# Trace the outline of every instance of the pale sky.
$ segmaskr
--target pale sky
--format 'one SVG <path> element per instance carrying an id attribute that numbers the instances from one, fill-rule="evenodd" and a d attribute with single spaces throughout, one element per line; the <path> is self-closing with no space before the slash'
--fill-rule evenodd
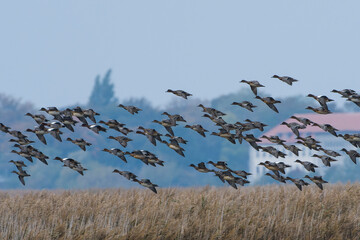
<path id="1" fill-rule="evenodd" d="M 165 92 L 168 88 L 185 90 L 202 99 L 209 99 L 235 91 L 240 88 L 239 80 L 260 80 L 274 96 L 286 96 L 302 93 L 326 94 L 332 97 L 331 90 L 349 88 L 360 90 L 359 70 L 360 48 L 360 1 L 311 0 L 297 1 L 280 0 L 238 1 L 186 0 L 178 1 L 118 1 L 63 0 L 59 1 L 1 1 L 0 6 L 0 92 L 32 102 L 37 106 L 60 106 L 87 102 L 97 74 L 103 75 L 110 67 L 113 71 L 112 80 L 115 84 L 117 97 L 122 100 L 132 97 L 145 97 L 157 106 L 164 105 L 172 99 L 171 95 Z M 270 78 L 273 74 L 293 76 L 301 81 L 291 87 Z"/>

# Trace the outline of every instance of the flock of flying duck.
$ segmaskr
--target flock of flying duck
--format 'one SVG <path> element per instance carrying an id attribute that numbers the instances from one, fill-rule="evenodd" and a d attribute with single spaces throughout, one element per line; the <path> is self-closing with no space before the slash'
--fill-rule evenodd
<path id="1" fill-rule="evenodd" d="M 74 126 L 81 121 L 81 127 L 85 127 L 96 133 L 106 132 L 110 129 L 123 134 L 119 136 L 109 136 L 108 138 L 117 141 L 123 148 L 127 147 L 128 142 L 133 140 L 127 134 L 134 132 L 145 136 L 155 147 L 158 142 L 166 145 L 184 158 L 184 150 L 181 145 L 189 142 L 179 136 L 175 136 L 172 128 L 178 125 L 178 122 L 187 122 L 184 118 L 178 114 L 172 115 L 166 112 L 162 113 L 168 118 L 160 121 L 156 119 L 152 122 L 162 125 L 168 133 L 164 135 L 153 129 L 149 129 L 139 126 L 135 131 L 126 127 L 126 125 L 113 119 L 106 121 L 100 120 L 97 125 L 95 117 L 101 115 L 92 109 L 83 109 L 78 107 L 61 111 L 54 107 L 40 108 L 56 121 L 51 122 L 42 114 L 34 114 L 29 113 L 25 115 L 33 118 L 38 125 L 33 129 L 27 129 L 26 132 L 34 133 L 43 144 L 48 144 L 44 135 L 49 134 L 62 143 L 62 129 L 65 128 L 74 133 Z M 247 142 L 258 151 L 266 152 L 277 158 L 280 157 L 284 158 L 286 154 L 271 146 L 263 147 L 257 144 L 260 140 L 252 134 L 243 134 L 255 128 L 262 132 L 267 125 L 260 122 L 247 119 L 243 122 L 228 123 L 221 117 L 227 115 L 216 109 L 199 105 L 204 113 L 203 117 L 207 117 L 219 127 L 219 132 L 212 132 L 211 135 L 222 137 L 234 144 L 242 144 L 243 140 Z M 337 137 L 341 137 L 356 147 L 360 147 L 360 134 L 336 134 L 337 129 L 328 124 L 318 124 L 306 118 L 291 116 L 298 122 L 282 123 L 292 130 L 298 139 L 297 143 L 301 144 L 310 149 L 323 152 L 323 155 L 314 154 L 313 156 L 321 159 L 324 165 L 330 167 L 340 154 L 334 151 L 322 148 L 320 142 L 310 136 L 300 137 L 299 129 L 303 129 L 310 125 L 318 127 Z M 215 162 L 210 161 L 206 163 L 211 165 L 215 168 L 209 169 L 204 162 L 188 165 L 201 173 L 213 173 L 222 181 L 237 189 L 237 185 L 243 186 L 248 183 L 247 176 L 252 174 L 242 170 L 232 170 L 226 162 L 221 161 Z M 34 141 L 29 140 L 27 136 L 20 132 L 0 123 L 0 130 L 14 137 L 8 141 L 16 143 L 12 146 L 19 150 L 10 151 L 32 162 L 35 157 L 47 166 L 49 157 L 31 145 Z M 319 176 L 311 177 L 307 175 L 302 179 L 288 177 L 284 177 L 285 169 L 291 166 L 281 162 L 273 162 L 267 161 L 258 163 L 273 172 L 265 174 L 284 184 L 287 180 L 292 181 L 301 191 L 303 186 L 310 184 L 303 180 L 307 178 L 313 182 L 322 190 L 322 183 L 328 183 Z M 164 166 L 164 161 L 160 160 L 155 154 L 145 150 L 135 150 L 131 152 L 115 148 L 108 149 L 104 147 L 103 151 L 116 156 L 127 164 L 127 155 L 140 160 L 145 164 L 153 166 Z M 243 80 L 239 82 L 249 85 L 256 98 L 265 103 L 270 108 L 278 114 L 278 110 L 275 105 L 281 102 L 271 97 L 259 97 L 256 89 L 264 86 L 257 81 L 249 81 Z M 116 170 L 112 171 L 121 175 L 127 179 L 150 189 L 155 193 L 158 186 L 147 179 L 139 179 L 133 172 Z M 310 106 L 306 108 L 320 114 L 331 114 L 327 104 L 333 100 L 325 96 L 316 96 L 309 93 L 308 97 L 314 98 L 321 106 L 315 108 Z M 83 175 L 86 170 L 81 163 L 71 158 L 62 158 L 57 156 L 53 159 L 60 161 L 63 165 Z M 280 145 L 298 156 L 300 149 L 293 145 L 288 145 L 277 136 L 265 136 L 259 137 L 266 139 L 272 143 Z M 360 95 L 350 89 L 332 90 L 360 107 Z M 22 161 L 11 161 L 19 171 L 11 171 L 18 175 L 20 182 L 25 185 L 24 178 L 30 176 L 25 169 L 27 165 Z M 93 144 L 81 138 L 67 138 L 66 140 L 78 146 L 84 151 Z M 183 126 L 195 131 L 205 138 L 208 131 L 199 124 Z M 248 101 L 232 103 L 252 112 L 257 107 Z M 316 165 L 307 161 L 295 160 L 296 163 L 302 164 L 307 171 L 315 172 Z M 345 152 L 355 164 L 360 154 L 354 150 L 343 149 L 340 150 Z M 138 114 L 141 109 L 134 106 L 125 106 L 121 104 L 117 106 L 124 109 L 133 115 Z M 193 95 L 181 90 L 170 90 L 166 91 L 185 99 Z M 290 85 L 299 80 L 289 77 L 272 76 Z M 89 124 L 88 119 L 94 123 Z M 168 141 L 161 139 L 167 137 Z"/>

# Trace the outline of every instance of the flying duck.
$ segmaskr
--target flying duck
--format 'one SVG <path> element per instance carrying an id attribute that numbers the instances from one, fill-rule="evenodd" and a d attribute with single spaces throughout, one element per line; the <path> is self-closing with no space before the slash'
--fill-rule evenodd
<path id="1" fill-rule="evenodd" d="M 190 94 L 182 90 L 173 90 L 169 89 L 165 92 L 169 92 L 174 94 L 185 99 L 186 99 L 190 96 L 192 96 L 192 94 Z"/>
<path id="2" fill-rule="evenodd" d="M 201 163 L 197 164 L 197 166 L 193 164 L 190 164 L 189 166 L 194 168 L 196 170 L 202 173 L 214 172 L 214 170 L 211 170 L 206 167 L 204 162 L 199 162 Z"/>
<path id="3" fill-rule="evenodd" d="M 199 133 L 201 136 L 206 137 L 205 132 L 207 132 L 209 131 L 205 129 L 199 124 L 195 124 L 197 125 L 186 125 L 185 128 L 189 128 Z"/>
<path id="4" fill-rule="evenodd" d="M 257 81 L 251 81 L 241 80 L 240 83 L 245 83 L 249 85 L 253 93 L 257 96 L 257 88 L 260 87 L 265 87 L 265 86 L 261 84 Z"/>
<path id="5" fill-rule="evenodd" d="M 218 117 L 225 116 L 226 114 L 214 108 L 205 107 L 203 104 L 199 104 L 198 107 L 200 107 L 204 110 L 202 111 L 205 112 L 217 118 Z"/>
<path id="6" fill-rule="evenodd" d="M 281 101 L 277 100 L 275 100 L 275 99 L 271 97 L 267 97 L 261 98 L 260 96 L 256 96 L 255 98 L 260 100 L 265 103 L 268 107 L 277 113 L 279 113 L 277 109 L 274 104 L 281 103 Z"/>
<path id="7" fill-rule="evenodd" d="M 157 194 L 156 186 L 157 188 L 158 186 L 157 184 L 153 184 L 149 179 L 145 179 L 137 180 L 139 179 L 134 179 L 133 181 L 138 183 L 143 186 L 148 188 L 156 194 Z"/>
<path id="8" fill-rule="evenodd" d="M 319 149 L 319 150 L 330 156 L 335 157 L 341 156 L 342 155 L 338 153 L 338 152 L 322 148 L 321 146 Z"/>
<path id="9" fill-rule="evenodd" d="M 299 151 L 303 151 L 302 150 L 294 145 L 287 145 L 283 143 L 281 145 L 286 149 L 291 152 L 295 154 L 297 156 L 299 156 Z"/>
<path id="10" fill-rule="evenodd" d="M 156 146 L 156 140 L 160 141 L 161 143 L 162 139 L 161 138 L 162 134 L 158 133 L 155 129 L 148 129 L 141 126 L 139 126 L 137 131 L 135 132 L 138 134 L 140 134 L 146 136 L 151 143 L 155 146 Z M 167 134 L 167 135 L 171 136 L 168 134 Z"/>
<path id="11" fill-rule="evenodd" d="M 294 122 L 286 123 L 288 122 L 282 122 L 281 125 L 285 125 L 298 137 L 300 136 L 299 129 L 304 129 L 307 127 L 304 125 L 302 125 L 298 123 Z"/>
<path id="12" fill-rule="evenodd" d="M 48 107 L 47 109 L 43 107 L 39 110 L 42 111 L 44 111 L 50 115 L 52 115 L 54 118 L 55 119 L 59 121 L 62 121 L 61 112 L 55 107 Z"/>
<path id="13" fill-rule="evenodd" d="M 174 136 L 174 133 L 171 127 L 178 125 L 175 123 L 177 122 L 175 122 L 170 119 L 166 119 L 161 121 L 155 120 L 154 120 L 151 122 L 157 123 L 163 126 L 170 134 Z"/>
<path id="14" fill-rule="evenodd" d="M 327 103 L 335 100 L 330 99 L 326 96 L 322 95 L 318 96 L 316 96 L 312 94 L 308 94 L 307 97 L 309 97 L 313 98 L 317 101 L 318 101 L 320 105 L 324 108 L 328 110 L 328 108 Z"/>
<path id="15" fill-rule="evenodd" d="M 30 113 L 26 113 L 25 116 L 29 116 L 34 119 L 36 123 L 40 125 L 41 124 L 45 122 L 47 122 L 50 120 L 46 119 L 47 118 L 43 115 L 44 114 L 34 115 Z"/>
<path id="16" fill-rule="evenodd" d="M 315 108 L 314 108 L 310 106 L 309 105 L 306 109 L 314 111 L 315 113 L 322 114 L 328 114 L 332 113 L 331 111 L 323 107 Z"/>
<path id="17" fill-rule="evenodd" d="M 170 139 L 170 142 L 168 142 L 164 140 L 161 142 L 167 145 L 168 147 L 172 149 L 180 155 L 184 157 L 185 157 L 184 153 L 182 152 L 185 151 L 179 144 L 176 140 Z"/>
<path id="18" fill-rule="evenodd" d="M 97 123 L 96 122 L 95 116 L 99 116 L 100 114 L 96 112 L 92 109 L 84 109 L 83 112 L 85 117 L 89 118 L 93 123 Z"/>
<path id="19" fill-rule="evenodd" d="M 275 180 L 283 183 L 286 183 L 286 179 L 282 176 L 274 174 L 268 173 L 264 174 L 271 177 Z"/>
<path id="20" fill-rule="evenodd" d="M 169 120 L 170 118 L 171 120 L 176 122 L 177 121 L 186 122 L 186 121 L 181 115 L 177 114 L 172 115 L 166 112 L 164 112 L 160 115 L 164 115 L 168 116 Z"/>
<path id="21" fill-rule="evenodd" d="M 329 167 L 331 166 L 331 162 L 338 161 L 335 159 L 325 155 L 321 155 L 313 154 L 312 157 L 316 157 L 322 160 L 322 161 L 324 165 Z"/>
<path id="22" fill-rule="evenodd" d="M 303 117 L 291 116 L 290 118 L 294 119 L 301 123 L 305 125 L 305 126 L 313 124 L 315 122 L 312 122 L 312 121 L 308 119 Z"/>
<path id="23" fill-rule="evenodd" d="M 288 84 L 288 85 L 292 85 L 293 83 L 299 81 L 291 77 L 287 76 L 283 76 L 281 77 L 277 75 L 273 75 L 272 78 L 276 78 L 279 79 L 279 80 L 284 82 Z"/>
<path id="24" fill-rule="evenodd" d="M 248 178 L 246 177 L 253 174 L 247 172 L 243 170 L 231 170 L 230 168 L 230 171 L 238 176 L 242 177 L 246 179 Z"/>
<path id="25" fill-rule="evenodd" d="M 237 105 L 250 111 L 253 112 L 253 108 L 254 108 L 258 107 L 254 105 L 250 102 L 248 101 L 245 101 L 241 102 L 234 102 L 230 105 Z"/>
<path id="26" fill-rule="evenodd" d="M 37 137 L 43 144 L 47 145 L 46 138 L 45 140 L 44 134 L 45 134 L 49 133 L 47 128 L 45 128 L 45 126 L 42 122 L 41 124 L 33 129 L 28 129 L 25 131 L 35 133 Z"/>
<path id="27" fill-rule="evenodd" d="M 125 152 L 122 151 L 122 150 L 115 148 L 107 149 L 105 148 L 101 151 L 107 152 L 118 157 L 126 163 L 127 163 L 127 160 L 125 156 Z"/>
<path id="28" fill-rule="evenodd" d="M 302 164 L 307 171 L 315 172 L 315 168 L 318 168 L 318 166 L 310 162 L 306 161 L 302 161 L 298 159 L 294 161 L 301 164 Z"/>
<path id="29" fill-rule="evenodd" d="M 133 181 L 136 179 L 137 179 L 137 177 L 134 173 L 127 171 L 119 171 L 118 169 L 114 169 L 113 172 L 113 173 L 117 173 L 121 175 L 127 179 Z"/>
<path id="30" fill-rule="evenodd" d="M 13 171 L 11 172 L 17 174 L 20 181 L 24 186 L 25 184 L 24 177 L 28 177 L 32 175 L 29 175 L 26 171 L 22 171 L 16 172 L 18 171 Z"/>
<path id="31" fill-rule="evenodd" d="M 344 148 L 342 148 L 341 151 L 343 151 L 349 156 L 352 161 L 356 164 L 356 158 L 360 157 L 360 155 L 357 151 L 353 150 L 348 150 Z"/>
<path id="32" fill-rule="evenodd" d="M 321 176 L 315 176 L 311 177 L 307 175 L 303 178 L 307 178 L 309 179 L 313 182 L 322 190 L 323 190 L 323 185 L 321 184 L 325 183 L 329 183 L 321 178 L 323 177 Z"/>
<path id="33" fill-rule="evenodd" d="M 75 139 L 74 140 L 69 137 L 65 140 L 69 141 L 78 146 L 84 151 L 86 151 L 86 146 L 91 146 L 92 144 L 88 142 L 86 142 L 83 138 L 79 138 Z"/>
<path id="34" fill-rule="evenodd" d="M 215 163 L 212 161 L 208 161 L 207 163 L 212 165 L 217 168 L 223 170 L 227 170 L 229 169 L 226 162 L 223 161 L 219 161 Z"/>
<path id="35" fill-rule="evenodd" d="M 118 107 L 120 107 L 126 110 L 133 115 L 136 113 L 137 115 L 139 111 L 141 111 L 143 110 L 134 106 L 125 106 L 121 104 L 119 104 Z"/>
<path id="36" fill-rule="evenodd" d="M 124 148 L 128 146 L 127 145 L 129 141 L 133 141 L 133 140 L 127 137 L 123 136 L 113 137 L 115 136 L 109 136 L 108 139 L 112 139 L 118 141 Z"/>
<path id="37" fill-rule="evenodd" d="M 337 131 L 339 130 L 335 128 L 329 124 L 323 124 L 313 123 L 313 126 L 316 126 L 333 135 L 337 137 L 337 135 L 336 131 Z"/>
<path id="38" fill-rule="evenodd" d="M 293 182 L 300 191 L 302 191 L 302 186 L 307 186 L 310 184 L 301 179 L 295 179 L 290 177 L 286 177 L 285 180 L 289 180 Z"/>
<path id="39" fill-rule="evenodd" d="M 27 165 L 22 161 L 18 161 L 10 160 L 9 162 L 13 163 L 17 168 L 20 172 L 21 171 L 23 170 L 23 167 L 27 167 Z"/>
<path id="40" fill-rule="evenodd" d="M 105 132 L 107 131 L 107 129 L 97 124 L 87 125 L 88 124 L 83 124 L 80 126 L 85 127 L 86 127 L 91 130 L 97 134 L 99 134 L 100 131 Z"/>

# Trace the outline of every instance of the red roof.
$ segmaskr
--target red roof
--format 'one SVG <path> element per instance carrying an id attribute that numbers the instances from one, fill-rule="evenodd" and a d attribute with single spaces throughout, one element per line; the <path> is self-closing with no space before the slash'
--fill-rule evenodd
<path id="1" fill-rule="evenodd" d="M 331 125 L 340 131 L 356 131 L 356 132 L 360 131 L 360 113 L 335 113 L 323 115 L 324 114 L 318 114 L 296 114 L 294 116 L 307 118 L 312 121 L 319 124 L 329 124 Z M 291 133 L 295 141 L 296 136 L 292 133 L 291 129 L 284 125 L 278 125 L 269 131 L 263 134 L 267 136 L 272 136 L 286 134 Z M 299 129 L 300 134 L 303 133 L 313 133 L 324 132 L 322 129 L 316 126 L 312 126 L 308 125 L 305 129 Z M 284 122 L 298 122 L 294 119 L 290 118 Z M 269 143 L 269 141 L 265 139 L 262 139 L 262 143 Z M 292 141 L 289 138 L 288 140 Z"/>

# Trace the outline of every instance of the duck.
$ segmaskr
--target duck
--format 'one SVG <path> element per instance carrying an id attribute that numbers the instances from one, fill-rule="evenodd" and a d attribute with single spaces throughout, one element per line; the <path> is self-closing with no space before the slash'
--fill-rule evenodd
<path id="1" fill-rule="evenodd" d="M 185 151 L 178 143 L 176 140 L 170 139 L 170 142 L 168 142 L 164 140 L 161 142 L 167 145 L 168 147 L 172 149 L 180 155 L 184 157 L 185 157 L 184 153 L 182 152 Z"/>
<path id="2" fill-rule="evenodd" d="M 344 148 L 343 148 L 339 151 L 342 151 L 346 153 L 355 164 L 357 163 L 356 160 L 359 156 L 360 158 L 360 153 L 356 152 L 358 151 L 352 150 L 348 150 Z"/>
<path id="3" fill-rule="evenodd" d="M 263 97 L 263 98 L 259 96 L 256 96 L 255 98 L 260 100 L 265 103 L 268 107 L 277 113 L 279 113 L 278 109 L 276 108 L 274 104 L 281 103 L 281 101 L 277 100 L 273 99 L 275 98 L 269 97 Z"/>
<path id="4" fill-rule="evenodd" d="M 48 130 L 42 122 L 41 124 L 33 129 L 26 129 L 26 132 L 31 132 L 35 134 L 36 134 L 37 138 L 44 144 L 47 145 L 47 143 L 44 135 L 48 133 L 49 133 Z"/>
<path id="5" fill-rule="evenodd" d="M 151 143 L 155 146 L 156 146 L 156 140 L 160 141 L 161 143 L 162 139 L 161 138 L 162 134 L 158 133 L 155 129 L 148 129 L 141 126 L 139 126 L 137 131 L 134 133 L 140 134 L 146 136 Z M 170 134 L 169 136 L 171 136 Z"/>
<path id="6" fill-rule="evenodd" d="M 22 157 L 23 157 L 28 160 L 28 161 L 33 162 L 32 155 L 30 151 L 19 151 L 19 152 L 15 150 L 12 150 L 11 153 L 14 153 Z"/>
<path id="7" fill-rule="evenodd" d="M 314 108 L 310 106 L 309 105 L 306 109 L 314 111 L 315 113 L 322 114 L 328 114 L 332 113 L 331 111 L 323 107 L 315 108 Z"/>
<path id="8" fill-rule="evenodd" d="M 294 122 L 286 123 L 288 122 L 283 122 L 279 125 L 285 125 L 298 137 L 300 136 L 299 129 L 304 129 L 307 127 L 304 125 L 302 125 L 298 123 Z"/>
<path id="9" fill-rule="evenodd" d="M 356 147 L 360 147 L 360 134 L 347 134 L 341 135 L 343 134 L 338 134 L 338 136 L 343 138 L 345 140 L 352 144 L 352 145 Z"/>
<path id="10" fill-rule="evenodd" d="M 73 125 L 74 127 L 78 122 L 74 120 L 71 116 L 63 116 L 63 122 L 62 122 L 66 128 L 70 130 L 71 132 L 75 132 L 74 131 Z"/>
<path id="11" fill-rule="evenodd" d="M 107 132 L 107 129 L 97 124 L 87 125 L 88 124 L 83 124 L 80 126 L 85 127 L 86 127 L 91 130 L 97 134 L 99 134 L 99 132 Z"/>
<path id="12" fill-rule="evenodd" d="M 177 124 L 171 120 L 170 119 L 166 119 L 161 121 L 155 120 L 154 120 L 151 122 L 157 123 L 161 125 L 173 136 L 174 136 L 174 133 L 171 127 L 176 126 Z"/>
<path id="13" fill-rule="evenodd" d="M 201 136 L 206 137 L 205 132 L 208 132 L 208 130 L 204 129 L 200 124 L 196 124 L 194 125 L 185 125 L 185 128 L 189 128 L 195 131 L 201 135 Z"/>
<path id="14" fill-rule="evenodd" d="M 48 123 L 44 123 L 42 124 L 50 128 L 60 129 L 64 127 L 61 122 L 53 121 L 55 122 Z"/>
<path id="15" fill-rule="evenodd" d="M 179 144 L 181 143 L 182 144 L 187 144 L 188 141 L 182 138 L 183 137 L 176 136 L 172 136 L 169 134 L 165 134 L 165 137 L 167 137 L 174 140 Z"/>
<path id="16" fill-rule="evenodd" d="M 6 126 L 2 123 L 0 123 L 0 131 L 4 132 L 5 133 L 9 133 L 9 129 L 11 129 L 11 128 Z"/>
<path id="17" fill-rule="evenodd" d="M 351 89 L 347 89 L 339 90 L 333 89 L 331 92 L 337 93 L 341 95 L 343 98 L 347 98 L 352 95 L 356 94 L 356 92 L 355 91 Z"/>
<path id="18" fill-rule="evenodd" d="M 61 112 L 55 107 L 50 107 L 46 108 L 42 107 L 39 111 L 44 111 L 50 115 L 52 115 L 54 118 L 55 119 L 59 121 L 62 121 Z"/>
<path id="19" fill-rule="evenodd" d="M 249 119 L 245 119 L 245 121 L 249 123 L 255 128 L 259 129 L 260 131 L 264 131 L 264 127 L 268 126 L 268 125 L 258 121 L 253 121 Z"/>
<path id="20" fill-rule="evenodd" d="M 29 137 L 25 135 L 20 131 L 16 130 L 12 130 L 14 131 L 9 131 L 8 134 L 10 134 L 10 135 L 19 139 L 26 139 Z"/>
<path id="21" fill-rule="evenodd" d="M 22 161 L 18 161 L 10 160 L 9 162 L 13 163 L 21 173 L 22 169 L 23 171 L 23 167 L 27 167 L 27 165 Z"/>
<path id="22" fill-rule="evenodd" d="M 258 107 L 254 105 L 250 102 L 248 101 L 243 101 L 241 102 L 234 102 L 230 105 L 236 105 L 246 109 L 249 111 L 253 112 L 253 108 L 254 108 Z"/>
<path id="23" fill-rule="evenodd" d="M 321 176 L 315 176 L 311 177 L 307 175 L 303 178 L 307 178 L 309 179 L 313 182 L 322 190 L 323 190 L 323 185 L 321 184 L 325 183 L 329 183 L 321 178 L 323 177 Z"/>
<path id="24" fill-rule="evenodd" d="M 262 147 L 260 148 L 264 151 L 262 152 L 266 152 L 277 158 L 280 157 L 285 158 L 286 154 L 282 152 L 271 146 L 266 146 L 268 147 Z"/>
<path id="25" fill-rule="evenodd" d="M 204 110 L 201 112 L 205 112 L 211 115 L 216 118 L 223 116 L 227 115 L 226 114 L 214 108 L 205 107 L 203 104 L 199 104 L 198 107 L 200 107 Z"/>
<path id="26" fill-rule="evenodd" d="M 81 107 L 78 106 L 76 107 L 72 110 L 70 109 L 66 109 L 70 111 L 71 111 L 72 115 L 76 117 L 77 119 L 78 117 L 78 120 L 82 122 L 82 124 L 88 125 L 88 123 L 85 117 L 87 116 L 85 114 Z"/>
<path id="27" fill-rule="evenodd" d="M 224 121 L 222 117 L 214 117 L 208 114 L 205 114 L 201 117 L 206 117 L 208 118 L 218 126 L 223 126 L 221 125 L 227 124 L 225 120 Z"/>
<path id="28" fill-rule="evenodd" d="M 339 130 L 329 124 L 323 124 L 313 123 L 313 126 L 316 126 L 329 133 L 335 136 L 336 137 L 338 136 L 336 132 L 337 131 Z"/>
<path id="29" fill-rule="evenodd" d="M 207 163 L 212 165 L 217 168 L 223 170 L 228 170 L 229 168 L 227 165 L 227 163 L 223 161 L 219 161 L 215 163 L 212 161 L 208 161 Z"/>
<path id="30" fill-rule="evenodd" d="M 293 153 L 297 156 L 299 156 L 299 151 L 303 151 L 302 150 L 294 145 L 287 145 L 283 143 L 284 144 L 281 144 L 285 149 Z"/>
<path id="31" fill-rule="evenodd" d="M 65 158 L 55 157 L 54 160 L 58 160 L 64 164 L 63 167 L 69 167 L 71 169 L 76 171 L 83 176 L 84 174 L 83 172 L 87 170 L 89 169 L 87 169 L 82 167 L 81 163 L 71 158 Z"/>
<path id="32" fill-rule="evenodd" d="M 17 174 L 19 179 L 21 183 L 25 186 L 25 184 L 24 177 L 28 177 L 32 175 L 29 175 L 26 171 L 22 171 L 16 172 L 18 171 L 13 171 L 11 172 Z"/>
<path id="33" fill-rule="evenodd" d="M 317 96 L 316 96 L 312 94 L 308 94 L 307 97 L 309 97 L 313 98 L 317 101 L 318 101 L 321 106 L 326 109 L 328 109 L 327 103 L 330 102 L 335 101 L 332 99 L 328 98 L 328 97 L 323 95 Z"/>
<path id="34" fill-rule="evenodd" d="M 173 90 L 169 89 L 165 92 L 168 92 L 173 93 L 173 94 L 183 98 L 186 99 L 190 96 L 191 96 L 193 95 L 182 90 Z"/>
<path id="35" fill-rule="evenodd" d="M 84 116 L 85 117 L 89 118 L 93 123 L 97 123 L 96 122 L 95 116 L 99 116 L 100 114 L 96 112 L 92 109 L 91 108 L 89 109 L 85 109 L 83 110 Z"/>
<path id="36" fill-rule="evenodd" d="M 303 124 L 306 126 L 309 125 L 313 125 L 311 124 L 315 123 L 307 118 L 302 117 L 298 117 L 293 115 L 294 116 L 289 117 L 292 119 L 294 119 Z"/>
<path id="37" fill-rule="evenodd" d="M 118 128 L 121 128 L 125 126 L 125 124 L 121 123 L 120 124 L 117 120 L 113 119 L 108 120 L 107 122 L 105 122 L 102 120 L 99 121 L 99 123 L 107 125 L 110 128 L 118 131 Z"/>
<path id="38" fill-rule="evenodd" d="M 308 136 L 304 138 L 303 137 L 299 137 L 296 139 L 300 139 L 299 140 L 295 142 L 301 144 L 310 149 L 319 150 L 320 147 L 322 146 L 317 143 L 321 143 L 310 136 Z"/>
<path id="39" fill-rule="evenodd" d="M 293 182 L 300 191 L 302 191 L 302 187 L 304 186 L 308 186 L 310 184 L 301 179 L 296 179 L 295 177 L 295 179 L 290 177 L 286 177 L 285 180 L 289 180 Z"/>
<path id="40" fill-rule="evenodd" d="M 246 134 L 246 135 L 242 137 L 242 138 L 250 144 L 255 150 L 259 151 L 259 145 L 258 147 L 257 142 L 261 142 L 261 140 L 256 138 L 255 138 L 253 134 Z"/>
<path id="41" fill-rule="evenodd" d="M 57 128 L 48 128 L 47 130 L 50 135 L 54 137 L 54 138 L 60 142 L 62 142 L 61 135 L 62 134 L 64 133 Z"/>
<path id="42" fill-rule="evenodd" d="M 158 186 L 157 184 L 153 184 L 149 179 L 145 179 L 137 180 L 139 179 L 134 179 L 133 181 L 138 183 L 143 186 L 148 188 L 153 192 L 156 194 L 157 194 L 156 186 L 157 188 Z"/>
<path id="43" fill-rule="evenodd" d="M 286 141 L 281 139 L 277 136 L 269 136 L 271 137 L 264 135 L 259 138 L 262 138 L 269 140 L 271 143 L 279 144 L 282 144 L 286 142 Z"/>
<path id="44" fill-rule="evenodd" d="M 113 148 L 109 149 L 105 148 L 101 151 L 107 152 L 118 157 L 126 163 L 127 163 L 127 160 L 125 156 L 125 152 L 123 152 L 122 150 L 115 148 Z"/>
<path id="45" fill-rule="evenodd" d="M 134 106 L 125 106 L 121 104 L 119 104 L 118 107 L 120 107 L 126 110 L 133 115 L 136 113 L 137 115 L 139 111 L 141 111 L 143 110 Z"/>
<path id="46" fill-rule="evenodd" d="M 254 81 L 241 80 L 240 83 L 245 83 L 249 85 L 253 93 L 257 96 L 257 88 L 260 87 L 265 87 L 265 86 L 261 84 L 257 81 L 254 80 Z"/>
<path id="47" fill-rule="evenodd" d="M 10 139 L 9 142 L 15 142 L 21 145 L 26 145 L 31 144 L 36 142 L 29 140 L 26 138 L 20 138 L 18 139 Z"/>
<path id="48" fill-rule="evenodd" d="M 323 164 L 326 166 L 331 167 L 331 162 L 338 161 L 335 159 L 325 155 L 321 155 L 313 154 L 312 157 L 316 157 L 322 160 Z"/>
<path id="49" fill-rule="evenodd" d="M 315 172 L 315 168 L 318 168 L 318 166 L 310 162 L 306 161 L 302 161 L 298 159 L 294 161 L 301 164 L 302 164 L 307 171 Z"/>
<path id="50" fill-rule="evenodd" d="M 282 176 L 274 174 L 268 173 L 264 174 L 271 177 L 275 180 L 283 183 L 286 183 L 286 179 Z"/>
<path id="51" fill-rule="evenodd" d="M 173 121 L 178 122 L 176 121 L 182 122 L 186 122 L 186 121 L 181 115 L 177 114 L 172 115 L 166 112 L 164 112 L 160 115 L 165 115 L 170 119 Z"/>
<path id="52" fill-rule="evenodd" d="M 285 174 L 285 168 L 291 167 L 291 166 L 286 164 L 282 162 L 277 162 L 279 163 L 274 162 L 266 161 L 265 162 L 261 162 L 257 165 L 261 165 L 263 166 L 269 170 L 273 171 L 274 174 L 278 176 L 280 176 L 279 172 Z"/>
<path id="53" fill-rule="evenodd" d="M 49 159 L 49 157 L 45 155 L 45 154 L 40 151 L 36 149 L 32 149 L 34 150 L 31 153 L 31 155 L 39 160 L 46 165 L 48 165 L 47 161 L 45 160 L 48 159 Z"/>
<path id="54" fill-rule="evenodd" d="M 113 137 L 115 136 L 109 136 L 108 139 L 112 139 L 118 141 L 124 148 L 128 146 L 127 145 L 129 141 L 133 141 L 133 140 L 127 137 L 123 136 Z"/>
<path id="55" fill-rule="evenodd" d="M 86 146 L 91 146 L 92 144 L 88 142 L 86 142 L 83 138 L 79 138 L 75 139 L 74 140 L 69 137 L 65 140 L 69 141 L 78 146 L 84 151 L 86 151 Z"/>
<path id="56" fill-rule="evenodd" d="M 252 173 L 249 173 L 243 170 L 231 170 L 230 168 L 230 171 L 238 176 L 242 177 L 243 178 L 247 179 L 247 176 L 252 175 Z"/>
<path id="57" fill-rule="evenodd" d="M 299 81 L 291 77 L 287 76 L 281 76 L 281 77 L 277 75 L 273 75 L 272 78 L 276 78 L 279 79 L 279 80 L 284 82 L 291 86 L 292 86 L 293 83 Z"/>
<path id="58" fill-rule="evenodd" d="M 193 164 L 190 164 L 189 166 L 194 168 L 196 170 L 202 173 L 214 172 L 214 170 L 211 170 L 206 167 L 204 162 L 199 162 L 201 163 L 197 164 L 197 166 Z"/>
<path id="59" fill-rule="evenodd" d="M 133 173 L 128 171 L 119 171 L 118 169 L 115 169 L 114 168 L 113 173 L 117 173 L 129 180 L 134 181 L 136 178 L 137 180 L 137 176 Z"/>
<path id="60" fill-rule="evenodd" d="M 325 149 L 321 147 L 320 146 L 319 150 L 330 156 L 335 157 L 341 156 L 342 155 L 337 152 L 332 150 Z"/>
<path id="61" fill-rule="evenodd" d="M 211 135 L 218 136 L 226 139 L 233 144 L 236 144 L 235 139 L 235 134 L 233 134 L 229 132 L 224 129 L 221 128 L 219 133 L 215 132 L 212 132 Z"/>
<path id="62" fill-rule="evenodd" d="M 358 94 L 354 94 L 350 95 L 347 99 L 347 101 L 351 101 L 352 102 L 358 106 L 360 107 L 360 95 Z"/>
<path id="63" fill-rule="evenodd" d="M 34 119 L 36 123 L 40 125 L 40 124 L 45 123 L 49 121 L 50 120 L 46 119 L 45 115 L 41 114 L 37 115 L 34 115 L 30 113 L 26 113 L 25 116 L 29 116 Z"/>

